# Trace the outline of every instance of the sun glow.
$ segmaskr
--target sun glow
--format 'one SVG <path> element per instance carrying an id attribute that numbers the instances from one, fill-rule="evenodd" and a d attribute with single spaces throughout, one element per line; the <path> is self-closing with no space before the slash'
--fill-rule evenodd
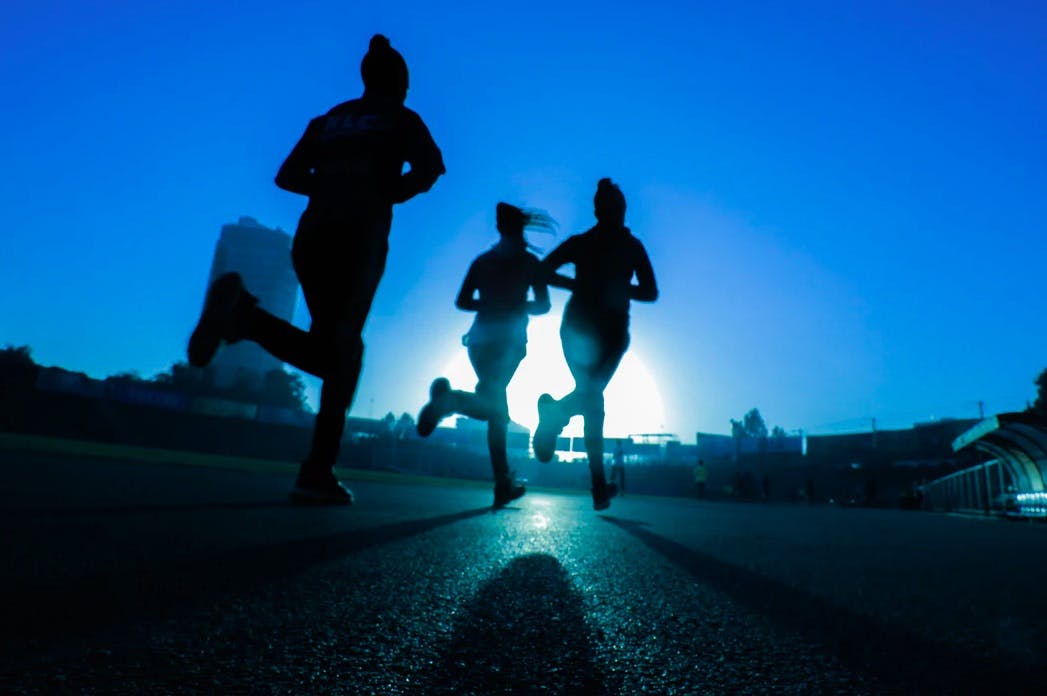
<path id="1" fill-rule="evenodd" d="M 546 316 L 532 318 L 529 326 L 527 355 L 518 368 L 507 392 L 510 415 L 514 421 L 533 431 L 537 424 L 537 399 L 541 393 L 547 392 L 560 399 L 574 388 L 574 383 L 563 356 L 558 332 L 560 316 Z M 609 437 L 623 437 L 630 434 L 660 432 L 664 430 L 664 409 L 657 385 L 635 351 L 628 350 L 605 392 L 605 435 Z M 460 346 L 447 362 L 443 373 L 455 389 L 473 390 L 476 384 L 476 376 L 468 359 L 466 349 Z M 564 431 L 565 435 L 578 436 L 582 435 L 582 419 L 575 417 Z"/>

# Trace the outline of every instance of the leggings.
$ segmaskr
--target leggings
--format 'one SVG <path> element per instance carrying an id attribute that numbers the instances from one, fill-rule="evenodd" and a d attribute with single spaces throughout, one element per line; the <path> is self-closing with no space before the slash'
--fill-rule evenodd
<path id="1" fill-rule="evenodd" d="M 453 411 L 487 422 L 488 447 L 496 484 L 508 480 L 507 429 L 509 419 L 506 390 L 518 366 L 526 354 L 526 344 L 509 339 L 469 343 L 468 356 L 478 378 L 475 392 L 452 391 Z"/>
<path id="2" fill-rule="evenodd" d="M 584 421 L 583 429 L 586 451 L 594 487 L 599 487 L 605 484 L 603 459 L 604 391 L 617 368 L 629 344 L 627 324 L 617 322 L 597 324 L 593 322 L 573 321 L 565 319 L 561 326 L 560 332 L 564 355 L 576 385 L 572 392 L 559 401 L 559 409 L 564 418 L 582 414 Z"/>
<path id="3" fill-rule="evenodd" d="M 318 216 L 307 210 L 301 217 L 292 248 L 292 260 L 312 319 L 309 331 L 303 331 L 255 306 L 247 323 L 247 337 L 255 341 L 277 358 L 322 379 L 323 383 L 310 454 L 303 465 L 303 473 L 317 474 L 330 471 L 337 458 L 344 429 L 346 412 L 351 405 L 361 370 L 364 347 L 362 331 L 385 267 L 391 214 L 383 211 L 342 217 Z"/>

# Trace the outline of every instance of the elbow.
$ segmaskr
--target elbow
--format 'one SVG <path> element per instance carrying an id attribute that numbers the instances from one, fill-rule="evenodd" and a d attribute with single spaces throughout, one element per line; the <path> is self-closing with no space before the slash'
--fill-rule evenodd
<path id="1" fill-rule="evenodd" d="M 639 288 L 635 288 L 631 298 L 635 301 L 649 303 L 654 302 L 658 299 L 659 293 L 657 287 L 641 287 Z"/>
<path id="2" fill-rule="evenodd" d="M 433 170 L 429 172 L 425 176 L 421 177 L 419 189 L 420 193 L 428 192 L 444 172 L 441 168 L 440 170 Z"/>
<path id="3" fill-rule="evenodd" d="M 444 167 L 433 167 L 419 172 L 416 178 L 417 189 L 418 193 L 424 193 L 429 191 L 433 186 L 441 175 L 445 173 Z"/>
<path id="4" fill-rule="evenodd" d="M 649 302 L 655 302 L 659 296 L 659 291 L 657 283 L 656 283 L 653 278 L 649 282 L 642 285 L 642 301 Z"/>
<path id="5" fill-rule="evenodd" d="M 309 188 L 304 180 L 299 179 L 282 170 L 274 178 L 275 185 L 283 190 L 294 193 L 304 195 L 309 195 Z"/>

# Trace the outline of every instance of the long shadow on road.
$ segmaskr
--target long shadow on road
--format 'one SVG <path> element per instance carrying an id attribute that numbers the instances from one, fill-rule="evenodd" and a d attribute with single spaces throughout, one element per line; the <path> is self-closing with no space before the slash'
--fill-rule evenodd
<path id="1" fill-rule="evenodd" d="M 566 571 L 556 558 L 546 554 L 532 554 L 515 558 L 495 577 L 487 581 L 466 605 L 456 623 L 454 634 L 439 659 L 421 675 L 420 693 L 435 694 L 540 693 L 584 694 L 591 696 L 618 692 L 610 688 L 595 659 L 593 645 L 585 618 L 582 596 L 572 585 Z"/>
<path id="2" fill-rule="evenodd" d="M 247 587 L 279 581 L 295 576 L 310 567 L 372 547 L 408 538 L 447 525 L 489 513 L 489 506 L 428 518 L 410 520 L 323 536 L 233 550 L 183 563 L 166 562 L 159 557 L 155 564 L 134 571 L 114 571 L 50 587 L 2 587 L 0 646 L 12 648 L 72 634 L 83 634 L 107 625 L 162 616 L 189 605 L 204 603 L 229 593 L 240 593 Z"/>
<path id="3" fill-rule="evenodd" d="M 886 626 L 869 617 L 839 606 L 822 597 L 697 551 L 643 528 L 642 522 L 604 516 L 604 520 L 627 532 L 693 576 L 703 584 L 709 586 L 782 628 L 793 631 L 817 643 L 852 670 L 902 688 L 902 692 L 941 693 L 969 693 L 983 691 L 1029 693 L 1035 686 L 1040 693 L 1047 693 L 1047 681 L 1041 665 L 1016 664 L 1004 665 L 1002 658 L 971 654 L 921 637 L 902 626 Z"/>

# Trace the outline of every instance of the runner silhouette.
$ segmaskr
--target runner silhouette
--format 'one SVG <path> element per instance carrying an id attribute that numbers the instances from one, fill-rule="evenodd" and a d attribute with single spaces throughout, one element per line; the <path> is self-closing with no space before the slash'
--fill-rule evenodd
<path id="1" fill-rule="evenodd" d="M 539 273 L 539 260 L 529 249 L 524 233 L 527 228 L 552 229 L 554 223 L 543 213 L 500 203 L 496 207 L 497 228 L 501 236 L 496 245 L 473 261 L 464 279 L 455 303 L 458 309 L 477 312 L 473 324 L 463 339 L 478 380 L 475 393 L 451 389 L 449 381 L 441 376 L 432 382 L 430 400 L 421 410 L 417 424 L 418 433 L 424 437 L 431 434 L 441 419 L 454 412 L 488 422 L 488 445 L 494 477 L 494 507 L 501 507 L 522 496 L 526 488 L 515 481 L 508 467 L 506 443 L 509 418 L 506 390 L 518 366 L 526 354 L 528 314 L 545 314 L 550 308 L 548 290 Z M 527 300 L 530 289 L 535 299 Z"/>
<path id="2" fill-rule="evenodd" d="M 336 106 L 312 120 L 276 175 L 277 187 L 309 197 L 292 244 L 292 259 L 312 320 L 308 333 L 258 307 L 256 299 L 245 290 L 240 275 L 232 272 L 216 279 L 208 291 L 201 317 L 189 341 L 188 354 L 191 365 L 207 366 L 221 343 L 252 339 L 277 358 L 324 380 L 309 454 L 303 462 L 290 497 L 294 503 L 350 504 L 353 494 L 338 481 L 332 472 L 340 447 L 347 410 L 352 402 L 362 365 L 363 345 L 361 334 L 386 262 L 393 206 L 429 189 L 445 170 L 441 154 L 420 116 L 404 106 L 409 84 L 407 65 L 385 36 L 374 35 L 361 64 L 364 95 Z M 406 161 L 410 171 L 402 173 Z"/>
<path id="3" fill-rule="evenodd" d="M 599 180 L 594 200 L 594 209 L 597 224 L 587 232 L 570 237 L 547 256 L 542 263 L 548 285 L 572 290 L 561 321 L 560 334 L 565 358 L 575 381 L 575 390 L 558 401 L 543 393 L 538 400 L 539 422 L 533 441 L 534 456 L 544 463 L 552 459 L 558 434 L 575 414 L 584 417 L 584 437 L 591 477 L 594 510 L 606 509 L 617 492 L 617 485 L 606 482 L 603 457 L 604 392 L 629 344 L 629 301 L 653 302 L 659 297 L 656 281 L 646 249 L 624 224 L 626 201 L 620 189 L 609 178 Z M 576 274 L 571 278 L 555 272 L 565 264 L 574 264 Z"/>

